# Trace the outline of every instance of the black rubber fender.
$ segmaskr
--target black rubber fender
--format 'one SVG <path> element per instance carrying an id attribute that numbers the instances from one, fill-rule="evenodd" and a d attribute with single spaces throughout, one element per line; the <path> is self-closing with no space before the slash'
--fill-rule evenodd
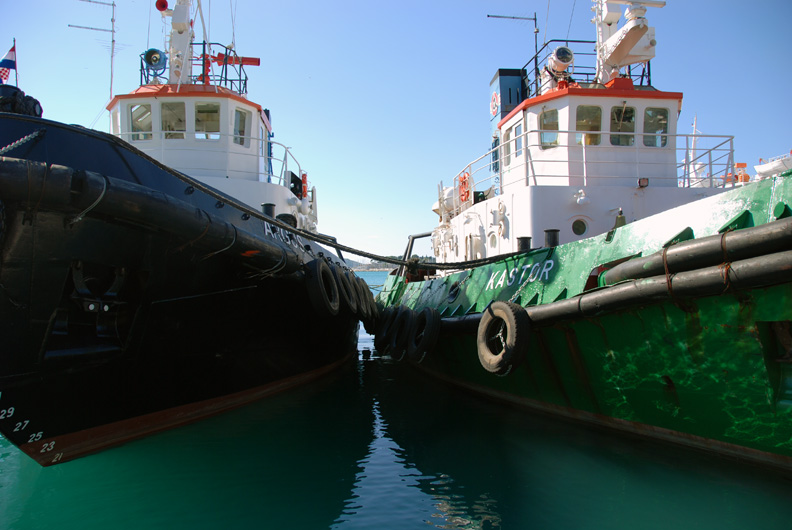
<path id="1" fill-rule="evenodd" d="M 350 280 L 345 271 L 339 267 L 331 266 L 333 275 L 339 291 L 340 299 L 351 314 L 358 314 L 358 301 L 359 297 L 356 287 L 350 283 Z"/>
<path id="2" fill-rule="evenodd" d="M 405 357 L 407 353 L 407 345 L 411 326 L 414 319 L 415 312 L 406 307 L 401 306 L 398 311 L 388 332 L 389 341 L 388 348 L 388 352 L 393 360 L 402 361 Z"/>
<path id="3" fill-rule="evenodd" d="M 441 318 L 439 312 L 433 308 L 427 307 L 415 315 L 408 335 L 407 352 L 408 357 L 414 362 L 421 363 L 425 358 L 428 352 L 432 351 L 436 346 L 439 336 Z"/>
<path id="4" fill-rule="evenodd" d="M 366 322 L 370 317 L 370 312 L 366 297 L 366 292 L 368 289 L 367 285 L 361 285 L 362 280 L 353 274 L 350 280 L 350 284 L 356 291 L 358 299 L 358 315 L 361 321 Z"/>
<path id="5" fill-rule="evenodd" d="M 361 277 L 356 277 L 360 288 L 361 302 L 366 308 L 366 314 L 363 319 L 364 325 L 373 328 L 378 318 L 378 308 L 375 303 L 373 294 L 368 284 Z"/>
<path id="6" fill-rule="evenodd" d="M 504 376 L 520 364 L 524 358 L 530 336 L 531 321 L 525 309 L 517 304 L 503 301 L 495 301 L 484 310 L 478 326 L 477 337 L 477 350 L 481 365 L 489 372 Z"/>
<path id="7" fill-rule="evenodd" d="M 315 310 L 322 315 L 333 316 L 337 315 L 340 309 L 340 301 L 338 287 L 334 278 L 334 275 L 330 267 L 324 259 L 318 258 L 313 260 L 305 265 L 306 279 L 306 286 L 310 300 Z"/>
<path id="8" fill-rule="evenodd" d="M 374 344 L 376 350 L 381 354 L 387 353 L 389 341 L 388 333 L 397 313 L 398 307 L 390 306 L 381 313 L 376 326 Z"/>

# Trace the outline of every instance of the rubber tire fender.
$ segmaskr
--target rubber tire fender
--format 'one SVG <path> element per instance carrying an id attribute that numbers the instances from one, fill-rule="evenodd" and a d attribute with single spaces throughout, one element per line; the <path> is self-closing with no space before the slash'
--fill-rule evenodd
<path id="1" fill-rule="evenodd" d="M 362 280 L 354 275 L 350 279 L 350 284 L 352 288 L 354 288 L 357 294 L 358 304 L 358 315 L 361 321 L 366 322 L 370 317 L 369 307 L 365 296 L 366 294 L 364 291 L 368 289 L 367 284 L 365 287 L 361 285 Z"/>
<path id="2" fill-rule="evenodd" d="M 315 310 L 322 315 L 333 316 L 338 314 L 340 307 L 340 301 L 338 289 L 331 267 L 324 259 L 318 258 L 306 264 L 305 268 L 306 276 L 306 285 L 308 292 L 309 298 Z"/>
<path id="3" fill-rule="evenodd" d="M 396 361 L 401 361 L 405 358 L 407 351 L 407 344 L 409 336 L 409 332 L 416 313 L 407 307 L 401 306 L 396 315 L 388 331 L 389 342 L 388 347 L 388 351 L 392 359 Z"/>
<path id="4" fill-rule="evenodd" d="M 494 301 L 484 311 L 478 326 L 477 337 L 477 347 L 478 355 L 481 365 L 489 372 L 501 375 L 505 375 L 518 366 L 524 358 L 530 336 L 531 320 L 524 308 L 515 303 L 503 301 Z"/>
<path id="5" fill-rule="evenodd" d="M 428 352 L 432 351 L 436 346 L 439 336 L 441 318 L 439 313 L 435 308 L 426 307 L 415 315 L 408 336 L 407 352 L 408 356 L 413 362 L 420 363 L 424 360 Z"/>
<path id="6" fill-rule="evenodd" d="M 365 306 L 366 310 L 366 314 L 363 319 L 365 325 L 366 324 L 373 328 L 378 317 L 379 310 L 375 303 L 373 294 L 368 284 L 361 277 L 356 277 L 360 288 L 360 298 L 361 304 Z"/>
<path id="7" fill-rule="evenodd" d="M 350 283 L 350 280 L 345 271 L 339 267 L 333 266 L 331 268 L 340 295 L 340 299 L 353 315 L 358 313 L 358 300 L 359 299 L 356 287 Z"/>
<path id="8" fill-rule="evenodd" d="M 383 310 L 377 322 L 374 342 L 375 349 L 381 354 L 386 354 L 388 350 L 389 340 L 388 333 L 397 313 L 398 307 L 390 306 Z"/>

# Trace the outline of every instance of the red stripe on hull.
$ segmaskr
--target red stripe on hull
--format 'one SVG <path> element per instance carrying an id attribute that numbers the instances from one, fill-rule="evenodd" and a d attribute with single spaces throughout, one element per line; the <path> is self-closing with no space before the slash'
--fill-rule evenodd
<path id="1" fill-rule="evenodd" d="M 500 401 L 504 401 L 542 413 L 592 425 L 613 429 L 644 437 L 672 443 L 723 456 L 792 472 L 792 458 L 698 436 L 687 433 L 592 413 L 522 397 L 466 382 L 429 369 L 422 365 L 414 364 L 428 374 L 446 382 Z"/>
<path id="2" fill-rule="evenodd" d="M 20 449 L 44 467 L 67 461 L 158 432 L 189 423 L 248 404 L 263 398 L 307 383 L 333 371 L 350 361 L 354 354 L 350 353 L 342 359 L 324 367 L 305 373 L 251 389 L 219 397 L 140 416 L 64 435 L 38 440 L 34 442 L 21 445 Z"/>

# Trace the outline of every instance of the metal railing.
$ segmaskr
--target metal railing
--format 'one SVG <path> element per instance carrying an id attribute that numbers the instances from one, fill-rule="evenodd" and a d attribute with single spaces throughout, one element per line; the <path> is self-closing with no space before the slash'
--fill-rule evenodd
<path id="1" fill-rule="evenodd" d="M 165 153 L 170 152 L 188 153 L 192 152 L 206 154 L 208 145 L 216 145 L 217 147 L 208 151 L 219 155 L 228 153 L 233 158 L 248 160 L 257 159 L 255 164 L 239 164 L 232 168 L 228 163 L 229 157 L 224 157 L 226 164 L 225 168 L 218 168 L 218 173 L 233 171 L 237 174 L 289 187 L 290 183 L 287 177 L 290 170 L 298 175 L 302 174 L 301 165 L 288 146 L 269 140 L 268 146 L 280 148 L 278 157 L 272 152 L 261 154 L 259 144 L 261 138 L 236 134 L 207 133 L 190 131 L 137 131 L 117 134 L 117 136 L 161 161 L 165 159 Z M 188 167 L 181 166 L 175 169 L 190 175 L 192 170 L 205 171 L 205 166 Z M 230 152 L 233 140 L 242 140 L 247 147 L 245 151 L 238 149 Z M 263 163 L 264 171 L 258 170 L 260 159 Z M 257 170 L 244 170 L 243 167 L 257 167 Z M 185 157 L 185 160 L 197 160 L 197 158 Z M 183 135 L 183 138 L 174 138 L 173 135 Z M 210 138 L 199 138 L 209 134 Z"/>
<path id="2" fill-rule="evenodd" d="M 721 187 L 734 186 L 737 182 L 734 167 L 733 136 L 613 132 L 621 138 L 630 137 L 629 145 L 610 145 L 610 133 L 603 131 L 548 131 L 530 130 L 495 147 L 467 165 L 453 178 L 453 190 L 450 197 L 443 197 L 444 189 L 441 182 L 440 201 L 451 199 L 453 206 L 448 215 L 455 216 L 476 202 L 476 196 L 483 194 L 485 199 L 502 194 L 512 187 L 535 185 L 571 185 L 569 178 L 578 179 L 582 185 L 595 185 L 600 181 L 621 179 L 618 185 L 639 186 L 639 179 L 646 178 L 650 181 L 665 180 L 664 185 L 687 188 L 694 187 Z M 577 135 L 599 135 L 599 145 L 586 145 L 585 139 L 577 140 Z M 459 183 L 463 175 L 466 182 L 466 200 L 461 200 Z M 551 144 L 542 142 L 542 133 L 556 135 L 556 141 Z M 558 157 L 559 148 L 574 156 Z"/>

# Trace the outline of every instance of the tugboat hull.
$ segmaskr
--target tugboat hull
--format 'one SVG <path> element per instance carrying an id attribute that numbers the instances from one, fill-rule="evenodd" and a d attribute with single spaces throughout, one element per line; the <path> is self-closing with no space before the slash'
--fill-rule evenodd
<path id="1" fill-rule="evenodd" d="M 8 153 L 25 158 L 0 158 L 0 182 L 2 263 L 0 270 L 0 333 L 4 337 L 0 360 L 0 433 L 44 466 L 61 462 L 104 447 L 230 408 L 324 374 L 351 357 L 356 345 L 358 319 L 350 310 L 334 314 L 311 302 L 310 290 L 320 288 L 304 266 L 317 258 L 336 268 L 344 264 L 326 259 L 324 249 L 283 226 L 184 175 L 167 168 L 112 137 L 39 119 L 2 115 L 2 146 L 41 130 L 45 131 Z"/>
<path id="2" fill-rule="evenodd" d="M 792 257 L 791 186 L 788 177 L 757 183 L 642 220 L 590 239 L 508 257 L 496 263 L 434 279 L 406 282 L 404 277 L 391 275 L 380 299 L 386 309 L 378 330 L 377 342 L 394 357 L 408 359 L 431 374 L 480 393 L 551 414 L 666 440 L 792 470 Z M 440 319 L 432 325 L 397 326 L 387 317 L 398 311 L 416 316 L 424 311 L 436 310 Z M 439 336 L 423 353 L 414 349 L 435 325 Z M 510 309 L 528 318 L 520 325 L 506 315 Z"/>

